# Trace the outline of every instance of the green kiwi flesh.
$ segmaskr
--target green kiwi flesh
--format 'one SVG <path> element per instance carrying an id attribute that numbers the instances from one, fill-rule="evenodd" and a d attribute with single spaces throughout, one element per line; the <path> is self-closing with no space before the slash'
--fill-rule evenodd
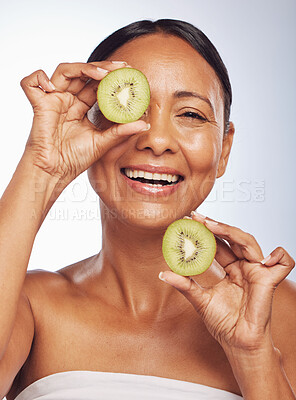
<path id="1" fill-rule="evenodd" d="M 101 81 L 98 87 L 97 94 L 97 100 L 101 113 L 109 120 L 118 123 L 126 123 L 138 120 L 145 113 L 150 101 L 150 88 L 146 77 L 140 70 L 127 67 L 115 70 L 109 73 Z"/>
<path id="2" fill-rule="evenodd" d="M 188 276 L 198 275 L 206 271 L 212 263 L 216 252 L 216 243 L 215 238 L 212 232 L 200 222 L 190 219 L 180 219 L 169 225 L 164 235 L 162 245 L 162 250 L 164 258 L 171 270 L 179 275 Z"/>

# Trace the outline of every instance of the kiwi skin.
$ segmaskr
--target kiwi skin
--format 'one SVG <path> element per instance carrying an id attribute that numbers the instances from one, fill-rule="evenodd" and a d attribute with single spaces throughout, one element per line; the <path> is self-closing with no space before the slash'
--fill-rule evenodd
<path id="1" fill-rule="evenodd" d="M 103 78 L 98 86 L 97 93 L 97 100 L 101 113 L 110 121 L 117 123 L 127 123 L 136 121 L 145 113 L 150 101 L 150 89 L 148 81 L 145 75 L 140 71 L 136 69 L 128 67 L 124 67 L 110 72 Z M 123 105 L 117 96 L 127 88 L 129 88 L 129 97 L 127 103 Z"/>
<path id="2" fill-rule="evenodd" d="M 212 232 L 200 222 L 190 219 L 180 219 L 169 225 L 164 235 L 162 243 L 162 250 L 164 258 L 171 270 L 179 275 L 188 276 L 192 276 L 201 274 L 207 270 L 213 262 L 216 252 L 216 241 Z M 196 250 L 201 252 L 200 257 L 204 257 L 201 265 L 193 261 L 184 260 L 184 252 L 182 244 L 184 244 L 185 239 L 191 242 L 191 247 L 196 247 Z M 201 246 L 199 250 L 197 246 Z M 199 241 L 202 244 L 198 244 Z"/>

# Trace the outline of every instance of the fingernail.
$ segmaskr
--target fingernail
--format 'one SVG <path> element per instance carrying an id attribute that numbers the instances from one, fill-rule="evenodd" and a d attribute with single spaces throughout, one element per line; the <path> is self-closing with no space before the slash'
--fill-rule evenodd
<path id="1" fill-rule="evenodd" d="M 264 264 L 271 259 L 271 255 L 269 255 L 266 257 L 261 261 L 260 260 L 261 264 Z"/>
<path id="2" fill-rule="evenodd" d="M 98 72 L 106 74 L 110 72 L 109 71 L 105 69 L 98 67 L 97 68 Z"/>
<path id="3" fill-rule="evenodd" d="M 56 90 L 56 89 L 52 82 L 50 81 L 48 81 L 49 86 L 54 90 Z"/>
<path id="4" fill-rule="evenodd" d="M 205 221 L 208 225 L 212 226 L 211 225 L 213 226 L 218 225 L 218 222 L 206 219 Z"/>
<path id="5" fill-rule="evenodd" d="M 148 131 L 150 128 L 151 126 L 148 122 L 146 125 L 146 127 L 145 127 L 138 132 Z"/>
<path id="6" fill-rule="evenodd" d="M 127 63 L 124 61 L 111 61 L 111 63 L 116 64 L 125 64 L 127 67 Z"/>
<path id="7" fill-rule="evenodd" d="M 191 221 L 192 218 L 188 216 L 184 216 L 183 219 L 190 219 Z"/>
<path id="8" fill-rule="evenodd" d="M 207 218 L 205 216 L 195 211 L 192 211 L 191 214 L 191 216 L 196 216 L 202 218 L 203 219 Z"/>
<path id="9" fill-rule="evenodd" d="M 166 282 L 164 278 L 163 277 L 163 272 L 160 272 L 158 278 L 159 276 L 159 279 L 165 282 Z"/>

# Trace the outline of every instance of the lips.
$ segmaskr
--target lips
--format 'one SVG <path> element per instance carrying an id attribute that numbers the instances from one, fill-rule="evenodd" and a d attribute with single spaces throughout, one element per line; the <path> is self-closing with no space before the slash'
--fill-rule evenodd
<path id="1" fill-rule="evenodd" d="M 142 165 L 132 165 L 121 169 L 120 171 L 126 182 L 131 188 L 137 192 L 144 194 L 164 195 L 168 195 L 176 191 L 181 183 L 184 179 L 184 176 L 180 174 L 177 170 L 169 167 L 146 165 L 140 164 Z"/>
<path id="2" fill-rule="evenodd" d="M 165 166 L 157 166 L 149 164 L 138 164 L 136 165 L 127 165 L 123 168 L 127 168 L 135 170 L 141 170 L 147 172 L 153 173 L 168 174 L 172 174 L 179 175 L 184 177 L 181 172 L 173 168 Z"/>

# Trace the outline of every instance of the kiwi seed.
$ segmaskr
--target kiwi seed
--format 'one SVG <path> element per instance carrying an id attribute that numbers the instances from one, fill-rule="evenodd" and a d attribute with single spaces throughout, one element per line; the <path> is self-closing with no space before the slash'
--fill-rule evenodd
<path id="1" fill-rule="evenodd" d="M 212 263 L 216 252 L 216 241 L 212 232 L 200 222 L 189 219 L 180 219 L 169 225 L 164 235 L 162 245 L 162 250 L 165 260 L 172 271 L 180 275 L 187 276 L 191 276 L 200 274 L 207 270 Z"/>
<path id="2" fill-rule="evenodd" d="M 136 69 L 125 67 L 112 71 L 102 79 L 98 87 L 97 96 L 98 105 L 103 115 L 109 120 L 118 123 L 126 123 L 138 120 L 145 113 L 150 101 L 150 89 L 147 79 L 143 73 Z"/>

